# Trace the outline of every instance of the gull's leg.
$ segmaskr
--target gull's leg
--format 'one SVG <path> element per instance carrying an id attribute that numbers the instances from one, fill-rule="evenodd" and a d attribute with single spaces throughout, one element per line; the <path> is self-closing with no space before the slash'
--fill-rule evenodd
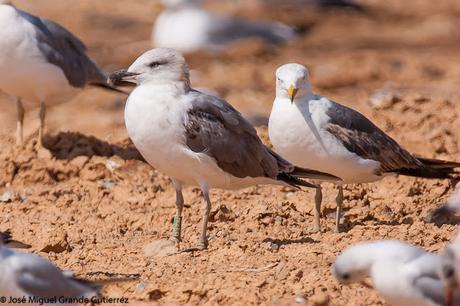
<path id="1" fill-rule="evenodd" d="M 335 230 L 337 233 L 340 232 L 340 220 L 342 207 L 343 201 L 343 186 L 340 184 L 338 187 L 338 193 L 336 199 L 337 206 L 336 215 L 336 226 Z"/>
<path id="2" fill-rule="evenodd" d="M 176 195 L 176 213 L 174 217 L 173 226 L 173 232 L 172 237 L 174 241 L 175 241 L 178 248 L 179 248 L 181 240 L 181 235 L 182 213 L 184 204 L 184 200 L 182 192 L 182 183 L 178 181 L 174 180 L 173 179 L 173 183 L 175 187 Z"/>
<path id="3" fill-rule="evenodd" d="M 40 118 L 39 134 L 38 138 L 40 147 L 41 146 L 43 146 L 43 140 L 45 124 L 46 112 L 46 106 L 44 100 L 40 101 L 39 120 Z"/>
<path id="4" fill-rule="evenodd" d="M 200 237 L 197 245 L 197 249 L 202 250 L 206 249 L 208 245 L 207 232 L 207 226 L 210 213 L 211 209 L 211 202 L 209 196 L 209 191 L 207 186 L 201 186 L 202 193 L 203 197 L 203 204 L 202 219 Z"/>
<path id="5" fill-rule="evenodd" d="M 19 146 L 23 146 L 23 124 L 25 112 L 25 110 L 23 106 L 22 101 L 20 97 L 17 97 L 16 101 L 17 115 L 17 119 L 16 138 L 16 144 Z"/>
<path id="6" fill-rule="evenodd" d="M 313 231 L 316 232 L 320 232 L 321 228 L 320 224 L 321 212 L 322 194 L 322 190 L 321 186 L 320 186 L 316 188 L 315 198 L 315 202 L 314 217 L 315 218 L 314 222 L 314 226 Z"/>

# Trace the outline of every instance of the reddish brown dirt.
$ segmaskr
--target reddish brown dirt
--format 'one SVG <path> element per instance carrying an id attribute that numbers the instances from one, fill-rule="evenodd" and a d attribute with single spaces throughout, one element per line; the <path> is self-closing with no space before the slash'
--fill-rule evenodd
<path id="1" fill-rule="evenodd" d="M 0 230 L 11 230 L 15 238 L 31 244 L 32 251 L 83 277 L 97 271 L 126 274 L 140 273 L 141 281 L 108 286 L 103 293 L 109 296 L 127 296 L 132 304 L 246 305 L 250 304 L 279 305 L 295 304 L 295 295 L 304 295 L 310 305 L 384 305 L 374 291 L 358 285 L 342 288 L 331 278 L 329 268 L 336 255 L 349 244 L 363 240 L 394 238 L 415 243 L 433 251 L 441 249 L 454 235 L 455 225 L 424 222 L 429 210 L 439 206 L 451 192 L 449 182 L 401 177 L 390 177 L 370 185 L 347 186 L 343 233 L 332 233 L 335 190 L 327 185 L 324 203 L 323 232 L 311 234 L 313 191 L 302 192 L 280 187 L 262 186 L 236 191 L 212 190 L 213 204 L 209 251 L 151 258 L 146 257 L 143 249 L 149 242 L 169 238 L 171 231 L 171 219 L 175 211 L 174 192 L 167 177 L 142 162 L 127 138 L 123 120 L 123 97 L 89 88 L 66 104 L 49 104 L 47 150 L 35 150 L 33 145 L 37 130 L 36 105 L 27 104 L 26 133 L 28 141 L 24 149 L 14 148 L 15 106 L 4 96 L 0 102 L 0 170 Z M 367 13 L 306 8 L 261 10 L 252 4 L 243 10 L 229 5 L 210 4 L 244 15 L 276 19 L 308 29 L 300 38 L 277 50 L 252 41 L 235 45 L 223 55 L 216 57 L 198 54 L 189 57 L 195 86 L 212 88 L 247 115 L 268 115 L 274 95 L 274 70 L 285 62 L 299 62 L 309 66 L 316 91 L 361 111 L 412 152 L 429 157 L 459 160 L 459 101 L 458 86 L 460 79 L 460 4 L 457 0 L 427 1 L 385 1 L 367 0 L 370 9 Z M 126 67 L 143 51 L 148 49 L 151 26 L 160 6 L 149 0 L 89 1 L 17 0 L 16 4 L 22 8 L 60 22 L 81 37 L 88 45 L 90 54 L 108 71 Z M 201 202 L 199 190 L 189 186 L 185 190 L 184 247 L 192 246 L 197 240 Z M 380 110 L 369 106 L 372 95 L 385 86 L 398 101 Z M 259 134 L 268 142 L 266 130 L 259 127 Z"/>

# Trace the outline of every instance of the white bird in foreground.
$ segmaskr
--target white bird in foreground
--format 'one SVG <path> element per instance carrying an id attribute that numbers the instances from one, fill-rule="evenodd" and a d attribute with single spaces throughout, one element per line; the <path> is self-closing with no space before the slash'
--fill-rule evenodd
<path id="1" fill-rule="evenodd" d="M 0 241 L 0 296 L 6 297 L 6 304 L 15 304 L 9 300 L 13 298 L 19 299 L 23 305 L 37 305 L 41 302 L 46 304 L 63 305 L 75 305 L 80 303 L 74 300 L 84 298 L 89 300 L 93 297 L 97 296 L 99 290 L 96 285 L 84 280 L 77 279 L 69 275 L 62 271 L 49 261 L 41 257 L 36 255 L 16 252 L 8 248 L 3 247 Z M 25 304 L 21 301 L 25 297 Z"/>
<path id="2" fill-rule="evenodd" d="M 127 100 L 125 111 L 125 122 L 129 136 L 146 161 L 158 170 L 172 177 L 176 192 L 176 200 L 177 212 L 174 221 L 173 239 L 179 242 L 183 207 L 182 184 L 188 184 L 200 186 L 204 200 L 200 239 L 197 246 L 200 250 L 206 248 L 208 243 L 206 232 L 211 205 L 209 194 L 209 188 L 237 189 L 257 184 L 287 184 L 295 186 L 315 186 L 298 178 L 304 178 L 338 180 L 333 176 L 317 171 L 295 167 L 265 146 L 260 139 L 252 125 L 235 109 L 223 99 L 194 90 L 190 86 L 188 65 L 182 55 L 173 49 L 157 48 L 144 53 L 126 70 L 112 74 L 111 79 L 114 85 L 120 85 L 128 81 L 137 85 Z"/>
<path id="3" fill-rule="evenodd" d="M 269 121 L 269 137 L 276 151 L 285 158 L 299 166 L 329 173 L 342 178 L 344 184 L 364 183 L 377 181 L 390 174 L 399 174 L 416 177 L 445 179 L 452 178 L 456 167 L 460 167 L 460 163 L 417 157 L 407 151 L 359 112 L 313 93 L 310 82 L 307 68 L 299 64 L 287 64 L 280 67 L 276 72 L 276 95 Z M 322 199 L 322 192 L 320 187 L 316 189 L 315 206 L 315 230 L 320 231 L 320 211 Z M 339 184 L 339 190 L 337 198 L 336 231 L 339 231 L 339 223 L 343 198 L 343 186 Z"/>
<path id="4" fill-rule="evenodd" d="M 281 23 L 274 23 L 250 21 L 232 16 L 214 14 L 207 11 L 201 6 L 201 0 L 162 0 L 166 8 L 156 19 L 152 34 L 153 47 L 164 47 L 173 48 L 182 52 L 191 52 L 201 50 L 220 51 L 228 44 L 238 40 L 257 37 L 262 39 L 267 42 L 277 44 L 282 43 L 294 38 L 295 34 L 293 29 Z"/>
<path id="5" fill-rule="evenodd" d="M 420 248 L 397 240 L 383 240 L 379 241 L 358 243 L 347 248 L 338 256 L 331 269 L 334 276 L 341 284 L 348 284 L 362 282 L 367 278 L 371 278 L 373 286 L 382 298 L 392 306 L 409 306 L 460 305 L 460 294 L 451 295 L 449 300 L 446 296 L 446 288 L 444 280 L 439 276 L 442 265 L 440 256 L 427 252 Z"/>
<path id="6" fill-rule="evenodd" d="M 41 143 L 44 131 L 45 111 L 45 100 L 51 100 L 69 97 L 87 85 L 93 85 L 117 91 L 106 83 L 107 77 L 87 55 L 85 46 L 80 40 L 67 30 L 55 22 L 32 15 L 15 7 L 7 0 L 0 0 L 0 72 L 0 89 L 8 94 L 16 97 L 17 115 L 17 129 L 16 138 L 18 146 L 23 144 L 23 123 L 25 111 L 21 99 L 35 101 L 40 104 L 39 116 L 40 120 L 39 139 Z"/>

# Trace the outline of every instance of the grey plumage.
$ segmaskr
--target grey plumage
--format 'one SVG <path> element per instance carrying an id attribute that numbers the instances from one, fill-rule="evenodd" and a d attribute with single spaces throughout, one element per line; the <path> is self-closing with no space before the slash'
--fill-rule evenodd
<path id="1" fill-rule="evenodd" d="M 32 256 L 29 254 L 14 254 L 16 258 L 9 263 L 14 265 L 16 261 L 21 261 L 16 270 L 16 280 L 19 288 L 30 295 L 45 298 L 50 298 L 57 296 L 70 298 L 87 297 L 97 295 L 99 288 L 95 285 L 88 282 L 84 284 L 78 280 L 66 275 L 51 263 L 37 256 Z"/>
<path id="2" fill-rule="evenodd" d="M 88 84 L 110 88 L 106 83 L 107 76 L 97 66 L 86 54 L 87 49 L 83 42 L 66 29 L 53 21 L 35 16 L 21 10 L 17 9 L 20 15 L 35 26 L 36 32 L 37 46 L 47 61 L 59 67 L 65 75 L 71 86 L 81 88 Z"/>
<path id="3" fill-rule="evenodd" d="M 403 148 L 394 140 L 359 112 L 338 103 L 333 103 L 326 113 L 330 118 L 326 130 L 340 140 L 347 150 L 356 154 L 363 158 L 377 161 L 381 164 L 376 174 L 380 175 L 384 173 L 396 173 L 404 175 L 429 178 L 451 178 L 455 173 L 454 168 L 460 167 L 460 163 L 417 157 L 413 155 Z"/>
<path id="4" fill-rule="evenodd" d="M 253 37 L 257 37 L 261 38 L 267 42 L 275 44 L 283 43 L 294 38 L 295 34 L 293 29 L 285 25 L 278 23 L 270 23 L 250 21 L 241 18 L 229 16 L 216 16 L 216 22 L 214 22 L 215 26 L 209 34 L 209 39 L 211 43 L 218 45 L 223 45 L 239 39 L 244 39 Z"/>
<path id="5" fill-rule="evenodd" d="M 203 152 L 214 158 L 221 169 L 239 178 L 250 177 L 266 177 L 278 180 L 282 180 L 293 185 L 301 185 L 294 177 L 306 177 L 330 180 L 338 180 L 334 176 L 314 170 L 297 168 L 265 146 L 257 135 L 255 128 L 235 109 L 224 100 L 214 96 L 207 95 L 197 91 L 192 91 L 192 106 L 188 111 L 188 117 L 185 122 L 186 138 L 186 145 L 195 152 Z M 314 185 L 309 183 L 309 187 L 317 187 Z"/>

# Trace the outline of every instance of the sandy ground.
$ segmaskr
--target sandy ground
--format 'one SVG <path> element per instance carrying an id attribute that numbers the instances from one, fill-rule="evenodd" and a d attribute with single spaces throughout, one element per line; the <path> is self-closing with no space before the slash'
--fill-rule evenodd
<path id="1" fill-rule="evenodd" d="M 127 296 L 132 304 L 249 305 L 294 305 L 296 295 L 304 295 L 308 305 L 384 305 L 373 290 L 357 285 L 342 288 L 332 279 L 329 269 L 336 255 L 349 244 L 364 240 L 394 238 L 412 242 L 435 252 L 444 247 L 455 233 L 455 225 L 426 222 L 429 211 L 444 202 L 451 192 L 450 182 L 390 176 L 378 183 L 346 187 L 342 234 L 333 233 L 335 188 L 326 187 L 322 233 L 309 233 L 313 220 L 313 191 L 300 192 L 287 188 L 262 186 L 236 191 L 213 190 L 211 194 L 214 204 L 209 228 L 210 246 L 208 251 L 161 257 L 147 257 L 143 247 L 154 240 L 169 238 L 171 231 L 171 220 L 175 211 L 174 192 L 167 177 L 139 160 L 137 152 L 130 145 L 123 122 L 124 97 L 89 88 L 67 103 L 49 103 L 47 150 L 36 151 L 33 146 L 38 125 L 36 104 L 27 104 L 26 130 L 27 144 L 25 150 L 14 147 L 15 105 L 3 95 L 0 102 L 0 230 L 11 230 L 15 237 L 32 245 L 30 251 L 50 259 L 63 269 L 73 270 L 79 276 L 96 278 L 108 273 L 141 275 L 141 281 L 108 286 L 103 292 L 110 297 Z M 315 9 L 310 7 L 257 9 L 257 5 L 238 6 L 210 3 L 210 7 L 223 9 L 247 16 L 276 19 L 303 28 L 304 32 L 299 38 L 285 46 L 276 49 L 257 42 L 246 42 L 232 46 L 225 54 L 215 57 L 197 53 L 189 57 L 194 86 L 212 88 L 248 116 L 269 114 L 274 95 L 274 70 L 285 62 L 301 62 L 310 68 L 315 90 L 362 112 L 412 152 L 423 156 L 459 160 L 459 101 L 458 86 L 460 79 L 460 4 L 457 0 L 422 1 L 387 1 L 367 0 L 367 12 Z M 85 41 L 93 58 L 108 71 L 126 67 L 142 52 L 150 47 L 149 37 L 153 20 L 161 7 L 154 1 L 143 0 L 91 1 L 17 0 L 16 4 L 20 7 L 62 23 Z M 185 188 L 184 247 L 193 246 L 198 238 L 201 199 L 198 188 Z M 377 110 L 370 105 L 371 97 L 382 90 L 388 93 L 386 106 Z M 259 134 L 268 142 L 266 128 L 259 127 Z"/>

